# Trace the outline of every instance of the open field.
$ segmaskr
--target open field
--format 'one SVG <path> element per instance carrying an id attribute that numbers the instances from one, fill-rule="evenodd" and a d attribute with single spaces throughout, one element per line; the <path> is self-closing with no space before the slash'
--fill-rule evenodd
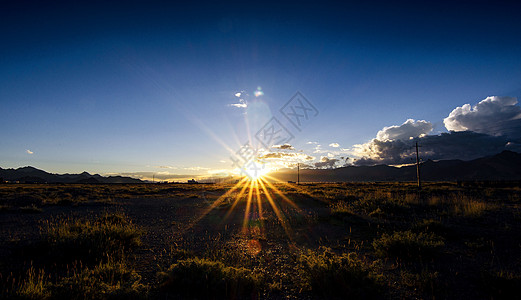
<path id="1" fill-rule="evenodd" d="M 271 184 L 259 182 L 239 185 L 169 184 L 105 185 L 0 185 L 0 297 L 30 299 L 108 299 L 119 298 L 170 299 L 213 298 L 236 299 L 280 299 L 284 298 L 317 299 L 347 298 L 498 299 L 516 296 L 521 282 L 521 187 L 461 186 L 454 183 L 426 183 L 420 195 L 413 183 L 369 183 Z"/>

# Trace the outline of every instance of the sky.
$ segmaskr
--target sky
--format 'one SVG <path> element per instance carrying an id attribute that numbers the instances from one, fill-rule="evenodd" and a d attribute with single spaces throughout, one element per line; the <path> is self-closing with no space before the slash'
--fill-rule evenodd
<path id="1" fill-rule="evenodd" d="M 29 165 L 55 173 L 81 173 L 120 174 L 149 179 L 151 174 L 166 179 L 223 174 L 237 167 L 237 152 L 247 143 L 276 166 L 292 166 L 298 161 L 306 167 L 328 168 L 346 165 L 397 164 L 410 163 L 413 143 L 421 143 L 423 159 L 470 159 L 506 150 L 520 151 L 521 111 L 518 101 L 521 96 L 521 5 L 495 1 L 327 2 L 205 2 L 175 3 L 148 1 L 106 2 L 2 1 L 0 8 L 0 168 L 15 168 Z M 273 117 L 292 137 L 264 147 L 256 135 Z M 292 108 L 298 99 L 313 108 L 298 127 L 282 111 Z"/>

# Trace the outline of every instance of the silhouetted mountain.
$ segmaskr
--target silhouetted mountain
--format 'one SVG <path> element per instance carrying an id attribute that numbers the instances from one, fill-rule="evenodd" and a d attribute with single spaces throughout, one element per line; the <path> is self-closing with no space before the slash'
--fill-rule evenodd
<path id="1" fill-rule="evenodd" d="M 436 161 L 429 160 L 421 164 L 420 170 L 422 179 L 428 181 L 485 180 L 521 180 L 521 154 L 510 151 L 504 151 L 496 155 L 476 159 L 471 161 L 453 160 L 448 160 Z M 384 165 L 377 165 L 375 166 L 359 166 L 361 167 L 350 166 L 333 169 L 301 169 L 300 174 L 300 179 L 302 182 L 369 181 L 416 181 L 416 166 L 395 167 Z M 270 176 L 280 181 L 296 181 L 296 170 L 284 169 L 270 174 Z"/>
<path id="2" fill-rule="evenodd" d="M 118 176 L 114 176 L 104 177 L 98 174 L 91 175 L 87 172 L 83 172 L 80 174 L 52 174 L 29 166 L 16 169 L 4 169 L 0 168 L 0 178 L 9 181 L 18 181 L 24 183 L 142 183 L 143 181 L 134 178 Z"/>

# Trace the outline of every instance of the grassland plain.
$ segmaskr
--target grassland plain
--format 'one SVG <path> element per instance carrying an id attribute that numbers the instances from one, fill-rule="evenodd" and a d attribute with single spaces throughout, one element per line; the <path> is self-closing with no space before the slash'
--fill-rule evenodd
<path id="1" fill-rule="evenodd" d="M 413 183 L 349 183 L 285 184 L 206 185 L 200 184 L 64 185 L 0 185 L 0 297 L 26 299 L 123 299 L 132 298 L 155 299 L 272 299 L 293 298 L 297 299 L 374 298 L 498 299 L 517 297 L 521 279 L 521 187 L 505 185 L 463 185 L 448 183 L 426 183 L 420 195 Z"/>

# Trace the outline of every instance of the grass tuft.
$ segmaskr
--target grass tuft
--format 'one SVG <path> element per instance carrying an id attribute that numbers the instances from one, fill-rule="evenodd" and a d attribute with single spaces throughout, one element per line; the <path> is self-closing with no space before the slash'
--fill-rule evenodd
<path id="1" fill-rule="evenodd" d="M 185 295 L 191 297 L 214 298 L 235 298 L 251 297 L 255 296 L 260 286 L 262 280 L 259 275 L 254 274 L 251 270 L 243 268 L 236 268 L 227 266 L 220 262 L 197 258 L 189 258 L 191 259 L 181 260 L 174 264 L 165 272 L 158 273 L 162 282 L 161 286 L 163 290 Z"/>
<path id="2" fill-rule="evenodd" d="M 48 250 L 52 251 L 55 255 L 76 260 L 82 260 L 85 262 L 93 261 L 97 262 L 108 256 L 119 256 L 125 251 L 135 246 L 139 246 L 141 243 L 140 239 L 141 231 L 135 226 L 122 214 L 106 214 L 98 219 L 93 221 L 82 219 L 73 220 L 67 219 L 56 222 L 47 222 L 42 229 Z"/>
<path id="3" fill-rule="evenodd" d="M 299 261 L 300 271 L 300 276 L 302 280 L 302 288 L 309 290 L 315 294 L 327 298 L 353 298 L 358 299 L 373 298 L 377 298 L 380 291 L 380 287 L 368 268 L 363 263 L 354 253 L 344 253 L 340 255 L 335 254 L 328 248 L 322 248 L 317 251 L 308 250 L 308 252 L 300 257 Z"/>
<path id="4" fill-rule="evenodd" d="M 380 238 L 373 241 L 373 246 L 377 255 L 381 257 L 396 258 L 416 258 L 434 255 L 440 247 L 444 246 L 443 238 L 433 233 L 422 233 L 424 232 L 417 233 L 410 231 L 397 231 L 390 235 L 384 233 Z"/>

